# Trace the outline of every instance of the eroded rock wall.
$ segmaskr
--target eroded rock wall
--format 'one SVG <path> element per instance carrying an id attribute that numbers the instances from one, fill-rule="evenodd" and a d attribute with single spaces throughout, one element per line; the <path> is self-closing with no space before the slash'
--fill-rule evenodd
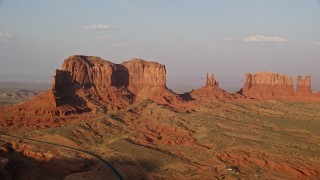
<path id="1" fill-rule="evenodd" d="M 277 73 L 264 72 L 260 72 L 255 74 L 246 73 L 245 78 L 245 82 L 244 86 L 241 90 L 240 92 L 241 94 L 250 98 L 261 99 L 290 99 L 292 98 L 294 94 L 293 81 L 293 77 Z"/>
<path id="2" fill-rule="evenodd" d="M 166 70 L 164 65 L 154 62 L 145 61 L 140 59 L 132 59 L 132 60 L 121 63 L 128 69 L 129 75 L 129 86 L 135 87 L 156 86 L 161 87 L 165 87 L 166 85 Z"/>
<path id="3" fill-rule="evenodd" d="M 312 94 L 311 85 L 311 79 L 310 75 L 305 76 L 304 80 L 303 78 L 300 74 L 297 78 L 297 82 L 296 95 L 302 96 L 306 95 L 308 96 Z"/>
<path id="4" fill-rule="evenodd" d="M 254 74 L 246 73 L 245 78 L 245 82 L 243 88 L 238 92 L 247 97 L 260 100 L 290 100 L 302 102 L 319 102 L 320 100 L 319 96 L 312 93 L 311 86 L 311 79 L 310 75 L 306 75 L 304 79 L 300 74 L 297 78 L 297 82 L 296 91 L 294 91 L 293 84 L 293 77 L 276 73 L 264 72 L 260 72 Z"/>
<path id="5" fill-rule="evenodd" d="M 166 71 L 165 66 L 156 62 L 147 61 L 140 59 L 134 59 L 126 61 L 121 64 L 115 64 L 97 57 L 85 56 L 72 56 L 67 59 L 64 62 L 61 70 L 57 70 L 53 79 L 52 88 L 54 92 L 59 106 L 67 94 L 73 95 L 78 94 L 89 104 L 93 104 L 92 106 L 96 106 L 95 104 L 101 104 L 98 106 L 103 107 L 107 104 L 110 104 L 122 101 L 122 104 L 130 104 L 133 100 L 144 99 L 151 99 L 155 101 L 165 103 L 169 98 L 164 98 L 164 96 L 175 96 L 175 94 L 167 89 L 166 84 Z M 119 108 L 123 107 L 123 105 L 118 107 Z M 90 95 L 85 95 L 89 93 L 90 91 Z M 124 102 L 128 99 L 127 103 Z M 88 96 L 85 98 L 82 96 Z"/>
<path id="6" fill-rule="evenodd" d="M 77 56 L 72 56 L 64 61 L 60 74 L 56 74 L 56 82 L 63 81 L 68 77 L 72 82 L 67 81 L 65 84 L 76 83 L 80 85 L 94 85 L 106 87 L 110 87 L 112 84 L 112 80 L 111 78 L 113 74 L 114 70 L 114 64 L 108 61 L 103 60 L 99 57 Z"/>

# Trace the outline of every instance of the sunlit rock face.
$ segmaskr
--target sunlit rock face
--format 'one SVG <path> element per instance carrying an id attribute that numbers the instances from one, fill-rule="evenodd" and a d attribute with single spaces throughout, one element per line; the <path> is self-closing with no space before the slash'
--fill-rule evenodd
<path id="1" fill-rule="evenodd" d="M 310 75 L 305 76 L 304 80 L 303 78 L 300 74 L 297 78 L 297 82 L 296 95 L 300 96 L 304 96 L 306 95 L 308 96 L 312 94 L 311 85 L 311 79 Z"/>
<path id="2" fill-rule="evenodd" d="M 293 77 L 277 73 L 264 72 L 260 72 L 254 74 L 246 73 L 245 78 L 245 82 L 244 86 L 241 90 L 240 92 L 241 94 L 250 98 L 259 99 L 292 99 L 292 98 L 294 94 L 293 81 Z"/>
<path id="3" fill-rule="evenodd" d="M 129 73 L 129 85 L 132 86 L 166 86 L 166 71 L 165 66 L 156 62 L 144 61 L 146 60 L 138 59 L 131 59 L 133 60 L 123 62 L 122 65 L 124 65 L 127 69 Z"/>

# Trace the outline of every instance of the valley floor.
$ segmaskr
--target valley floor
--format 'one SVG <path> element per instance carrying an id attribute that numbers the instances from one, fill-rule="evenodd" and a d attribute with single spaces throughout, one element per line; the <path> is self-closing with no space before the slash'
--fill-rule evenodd
<path id="1" fill-rule="evenodd" d="M 277 101 L 259 102 L 224 102 L 218 101 L 207 106 L 203 105 L 193 111 L 179 112 L 170 107 L 157 104 L 149 100 L 145 100 L 134 104 L 116 113 L 103 114 L 98 117 L 88 120 L 71 121 L 68 125 L 59 127 L 33 130 L 21 127 L 0 128 L 2 132 L 70 145 L 98 154 L 118 168 L 128 179 L 266 179 L 320 179 L 320 104 Z"/>

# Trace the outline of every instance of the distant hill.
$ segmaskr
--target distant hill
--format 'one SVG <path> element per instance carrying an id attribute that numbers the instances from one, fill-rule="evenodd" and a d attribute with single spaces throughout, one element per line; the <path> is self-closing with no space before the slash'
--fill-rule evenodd
<path id="1" fill-rule="evenodd" d="M 33 97 L 46 90 L 50 89 L 51 85 L 50 84 L 40 83 L 17 82 L 0 82 L 0 105 L 6 105 L 15 104 L 24 101 Z"/>
<path id="2" fill-rule="evenodd" d="M 52 80 L 52 76 L 40 75 L 35 75 L 17 74 L 0 74 L 0 82 L 16 82 L 33 83 L 39 83 L 50 84 Z"/>
<path id="3" fill-rule="evenodd" d="M 47 83 L 41 83 L 23 82 L 1 82 L 0 80 L 0 92 L 10 93 L 11 92 L 14 90 L 20 90 L 24 89 L 25 90 L 29 90 L 33 91 L 38 92 L 44 91 L 51 88 L 51 84 Z"/>

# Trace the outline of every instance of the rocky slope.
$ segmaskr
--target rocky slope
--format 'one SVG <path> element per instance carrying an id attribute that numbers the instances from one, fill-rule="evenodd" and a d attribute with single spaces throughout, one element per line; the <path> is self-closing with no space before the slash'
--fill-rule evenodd
<path id="1" fill-rule="evenodd" d="M 226 102 L 235 101 L 233 102 L 242 101 L 247 101 L 244 97 L 239 94 L 231 94 L 225 91 L 219 87 L 219 83 L 218 82 L 215 78 L 213 72 L 211 75 L 207 74 L 207 77 L 204 86 L 198 89 L 193 90 L 190 92 L 181 95 L 181 96 L 184 100 L 189 102 L 191 103 L 194 110 L 198 110 L 202 108 L 203 107 L 215 107 L 217 102 Z"/>

